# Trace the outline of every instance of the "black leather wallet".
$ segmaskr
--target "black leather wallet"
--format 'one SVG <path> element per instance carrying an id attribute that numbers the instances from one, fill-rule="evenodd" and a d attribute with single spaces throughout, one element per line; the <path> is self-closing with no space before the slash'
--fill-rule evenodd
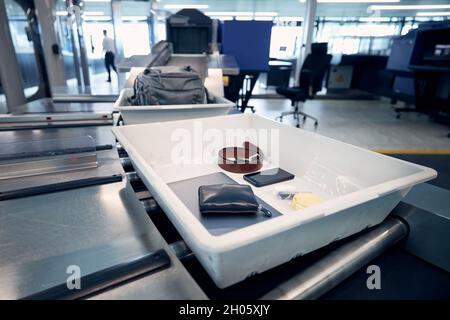
<path id="1" fill-rule="evenodd" d="M 198 190 L 199 198 L 199 207 L 202 214 L 224 213 L 229 214 L 257 214 L 260 210 L 260 206 L 250 186 L 246 185 L 232 184 L 219 184 L 217 185 L 212 185 L 200 186 Z"/>

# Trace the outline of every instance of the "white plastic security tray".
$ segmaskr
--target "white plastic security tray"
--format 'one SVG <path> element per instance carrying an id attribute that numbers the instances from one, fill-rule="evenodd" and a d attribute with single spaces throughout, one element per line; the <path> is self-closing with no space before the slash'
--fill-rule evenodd
<path id="1" fill-rule="evenodd" d="M 211 104 L 197 104 L 175 105 L 163 105 L 141 106 L 130 106 L 127 102 L 127 98 L 133 95 L 134 91 L 130 88 L 124 88 L 121 92 L 114 106 L 115 109 L 120 111 L 126 125 L 133 124 L 138 124 L 156 122 L 160 122 L 208 117 L 224 115 L 227 114 L 234 105 L 232 102 L 222 97 L 212 94 L 216 102 Z"/>
<path id="2" fill-rule="evenodd" d="M 113 128 L 114 134 L 126 150 L 139 175 L 217 285 L 222 289 L 243 280 L 249 276 L 264 271 L 333 242 L 380 223 L 408 192 L 414 185 L 434 178 L 437 174 L 434 170 L 373 152 L 325 137 L 315 133 L 292 127 L 252 114 L 240 114 L 199 119 L 127 126 Z M 219 235 L 213 236 L 177 196 L 169 186 L 175 182 L 219 172 L 224 173 L 238 183 L 247 184 L 240 175 L 222 171 L 215 163 L 218 150 L 224 146 L 238 145 L 247 140 L 263 148 L 265 160 L 262 170 L 274 167 L 280 167 L 294 174 L 296 179 L 260 188 L 253 187 L 254 194 L 283 214 L 273 218 Z M 276 193 L 284 190 L 313 192 L 321 196 L 323 200 L 320 204 L 298 211 L 291 209 L 289 201 L 277 199 Z M 180 160 L 180 155 L 187 155 L 193 160 L 188 162 Z M 156 140 L 149 141 L 147 136 L 159 136 Z M 235 141 L 226 138 L 237 133 Z M 212 137 L 225 142 L 215 144 Z"/>

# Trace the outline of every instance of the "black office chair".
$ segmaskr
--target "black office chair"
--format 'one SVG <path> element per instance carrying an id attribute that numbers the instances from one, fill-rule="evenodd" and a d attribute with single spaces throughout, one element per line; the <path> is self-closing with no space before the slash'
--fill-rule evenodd
<path id="1" fill-rule="evenodd" d="M 278 118 L 282 123 L 283 116 L 292 115 L 297 121 L 296 127 L 300 128 L 300 115 L 303 115 L 303 122 L 308 118 L 315 120 L 315 126 L 318 126 L 318 120 L 314 117 L 299 110 L 299 104 L 300 102 L 304 103 L 307 99 L 313 99 L 315 94 L 322 89 L 322 83 L 330 64 L 333 55 L 327 54 L 327 43 L 313 43 L 311 47 L 311 52 L 306 58 L 302 66 L 298 87 L 280 87 L 276 89 L 277 93 L 291 100 L 294 111 L 288 112 L 283 112 Z"/>

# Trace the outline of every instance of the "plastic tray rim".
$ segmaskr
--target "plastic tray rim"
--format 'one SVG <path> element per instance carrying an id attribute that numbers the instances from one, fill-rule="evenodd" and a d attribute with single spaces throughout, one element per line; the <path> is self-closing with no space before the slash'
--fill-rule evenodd
<path id="1" fill-rule="evenodd" d="M 122 133 L 120 127 L 113 127 L 113 133 L 126 150 L 141 178 L 149 189 L 159 189 L 155 196 L 163 208 L 167 210 L 170 216 L 177 221 L 179 225 L 183 225 L 183 220 L 189 220 L 190 228 L 182 228 L 190 237 L 196 240 L 198 246 L 203 250 L 218 251 L 228 251 L 257 241 L 272 235 L 292 229 L 302 224 L 306 224 L 321 218 L 370 201 L 389 194 L 410 188 L 414 185 L 430 180 L 437 176 L 437 172 L 433 169 L 405 161 L 397 159 L 421 170 L 421 171 L 407 176 L 385 182 L 332 199 L 313 207 L 302 210 L 309 215 L 308 219 L 303 217 L 306 215 L 283 215 L 276 218 L 276 224 L 269 220 L 218 236 L 211 235 L 192 214 L 169 187 L 136 151 L 129 141 Z M 237 115 L 218 116 L 213 118 L 246 117 L 261 117 L 253 114 Z M 373 152 L 356 146 L 350 145 L 366 152 Z M 138 125 L 153 125 L 151 124 L 135 124 Z M 335 139 L 323 137 L 335 141 Z M 192 121 L 190 120 L 178 120 L 182 121 Z M 295 130 L 299 129 L 291 127 Z"/>

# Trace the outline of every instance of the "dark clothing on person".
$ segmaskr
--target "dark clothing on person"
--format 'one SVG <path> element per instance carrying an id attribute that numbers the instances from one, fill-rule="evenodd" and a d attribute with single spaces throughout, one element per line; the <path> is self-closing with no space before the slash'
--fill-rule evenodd
<path id="1" fill-rule="evenodd" d="M 110 72 L 111 74 L 111 67 L 117 74 L 117 70 L 115 64 L 115 56 L 113 52 L 109 51 L 108 50 L 105 54 L 105 66 L 107 70 L 108 74 L 108 79 L 109 83 L 111 81 L 111 77 Z"/>

